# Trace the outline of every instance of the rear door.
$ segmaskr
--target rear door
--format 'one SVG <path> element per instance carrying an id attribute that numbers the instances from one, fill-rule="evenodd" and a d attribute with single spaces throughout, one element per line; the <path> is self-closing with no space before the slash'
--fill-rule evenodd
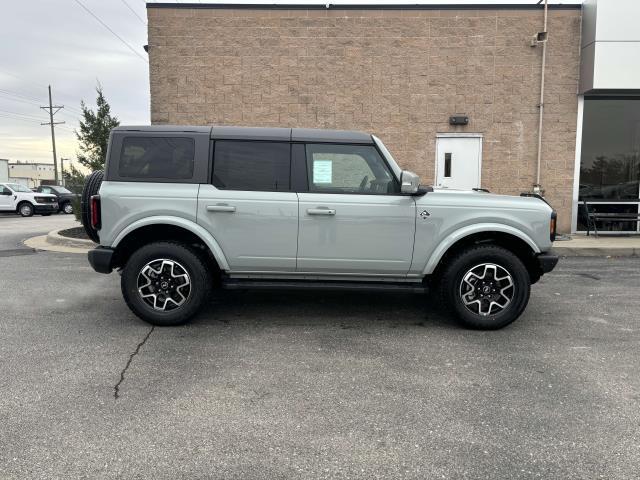
<path id="1" fill-rule="evenodd" d="M 291 191 L 291 146 L 289 142 L 273 141 L 216 140 L 213 150 L 213 172 L 210 184 L 201 185 L 198 198 L 198 223 L 209 231 L 222 248 L 232 272 L 294 272 L 296 268 L 298 217 L 298 195 Z"/>
<path id="2" fill-rule="evenodd" d="M 323 144 L 306 144 L 306 164 L 308 192 L 299 193 L 299 211 L 298 272 L 332 273 L 377 276 L 405 276 L 410 268 L 413 252 L 416 210 L 415 202 L 412 196 L 399 195 L 399 183 L 382 157 L 373 145 Z"/>

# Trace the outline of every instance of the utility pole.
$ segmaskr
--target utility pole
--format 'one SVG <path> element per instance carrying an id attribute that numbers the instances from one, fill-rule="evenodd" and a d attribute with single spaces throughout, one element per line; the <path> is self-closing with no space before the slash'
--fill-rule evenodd
<path id="1" fill-rule="evenodd" d="M 49 106 L 41 106 L 40 108 L 44 110 L 48 110 L 49 112 L 50 121 L 48 122 L 41 123 L 41 125 L 50 125 L 51 127 L 52 144 L 53 150 L 54 169 L 54 173 L 55 183 L 58 184 L 58 177 L 57 160 L 56 153 L 55 136 L 55 132 L 54 125 L 60 124 L 64 124 L 64 121 L 60 122 L 54 122 L 54 115 L 61 109 L 65 106 L 54 106 L 52 103 L 52 98 L 51 87 L 49 84 L 48 88 L 49 100 Z"/>

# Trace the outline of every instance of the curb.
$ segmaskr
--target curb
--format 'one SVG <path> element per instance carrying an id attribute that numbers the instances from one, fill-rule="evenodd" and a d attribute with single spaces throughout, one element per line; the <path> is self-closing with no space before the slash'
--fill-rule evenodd
<path id="1" fill-rule="evenodd" d="M 55 230 L 50 232 L 46 235 L 46 239 L 49 244 L 57 246 L 61 246 L 75 248 L 81 248 L 92 249 L 97 245 L 93 241 L 85 239 L 79 239 L 62 236 L 59 233 L 60 230 Z"/>
<path id="2" fill-rule="evenodd" d="M 58 231 L 52 231 L 47 234 L 30 238 L 22 242 L 27 246 L 39 250 L 58 252 L 62 253 L 85 254 L 91 249 L 95 247 L 95 243 L 89 240 L 79 239 L 73 239 L 59 235 Z"/>
<path id="3" fill-rule="evenodd" d="M 586 247 L 554 246 L 551 251 L 555 254 L 560 256 L 579 257 L 640 257 L 640 248 L 624 247 Z"/>

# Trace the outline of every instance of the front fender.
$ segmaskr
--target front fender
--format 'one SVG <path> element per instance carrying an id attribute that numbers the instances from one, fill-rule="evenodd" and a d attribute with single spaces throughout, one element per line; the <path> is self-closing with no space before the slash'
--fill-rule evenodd
<path id="1" fill-rule="evenodd" d="M 205 243 L 212 253 L 221 270 L 229 270 L 229 266 L 225 256 L 217 241 L 207 230 L 195 223 L 189 220 L 183 218 L 171 216 L 151 216 L 139 220 L 129 225 L 121 231 L 117 235 L 112 243 L 111 247 L 116 248 L 121 241 L 130 233 L 142 227 L 157 224 L 167 224 L 183 228 L 191 232 L 200 238 Z"/>
<path id="2" fill-rule="evenodd" d="M 526 242 L 532 249 L 534 253 L 540 253 L 540 249 L 532 239 L 522 231 L 508 225 L 493 223 L 481 223 L 467 226 L 459 229 L 448 235 L 437 246 L 430 257 L 423 271 L 423 275 L 429 275 L 433 272 L 444 255 L 450 247 L 460 240 L 468 236 L 476 233 L 493 232 L 499 232 L 513 235 Z"/>

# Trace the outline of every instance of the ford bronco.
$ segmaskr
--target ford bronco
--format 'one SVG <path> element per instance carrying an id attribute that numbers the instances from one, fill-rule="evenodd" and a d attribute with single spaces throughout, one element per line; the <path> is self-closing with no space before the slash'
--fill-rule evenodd
<path id="1" fill-rule="evenodd" d="M 400 168 L 384 145 L 376 136 L 359 132 L 285 128 L 146 126 L 115 128 L 111 133 L 104 172 L 96 172 L 87 179 L 82 198 L 84 229 L 100 245 L 88 253 L 89 262 L 98 273 L 121 272 L 121 289 L 126 303 L 135 314 L 154 325 L 180 325 L 195 315 L 208 299 L 212 288 L 312 288 L 435 291 L 436 302 L 447 308 L 468 328 L 499 329 L 519 317 L 528 303 L 531 286 L 554 267 L 559 259 L 549 252 L 555 237 L 556 213 L 541 197 L 496 195 L 483 191 L 436 190 L 420 185 L 418 175 Z"/>

